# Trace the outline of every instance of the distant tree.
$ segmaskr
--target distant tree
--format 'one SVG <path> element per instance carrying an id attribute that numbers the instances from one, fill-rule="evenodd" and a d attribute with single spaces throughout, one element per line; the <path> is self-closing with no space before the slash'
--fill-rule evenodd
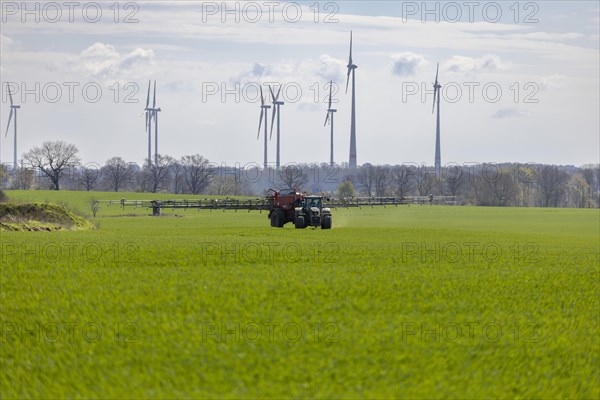
<path id="1" fill-rule="evenodd" d="M 387 166 L 375 166 L 373 170 L 373 180 L 375 192 L 375 197 L 381 197 L 385 196 L 388 190 L 390 182 L 390 173 L 391 169 Z"/>
<path id="2" fill-rule="evenodd" d="M 29 165 L 33 168 L 41 171 L 49 178 L 52 183 L 54 190 L 59 190 L 59 181 L 64 171 L 68 168 L 79 164 L 80 160 L 78 156 L 79 151 L 75 145 L 70 144 L 60 141 L 54 141 L 52 142 L 44 142 L 41 147 L 35 147 L 25 154 L 24 158 Z"/>
<path id="3" fill-rule="evenodd" d="M 181 158 L 181 164 L 183 168 L 185 182 L 190 193 L 194 194 L 198 194 L 210 184 L 213 176 L 214 176 L 214 169 L 210 162 L 202 156 L 198 154 L 193 155 L 187 155 Z"/>
<path id="4" fill-rule="evenodd" d="M 134 177 L 135 171 L 132 165 L 128 163 L 120 157 L 111 157 L 102 168 L 101 173 L 103 178 L 110 190 L 117 192 L 125 187 Z"/>
<path id="5" fill-rule="evenodd" d="M 277 173 L 278 182 L 282 187 L 295 189 L 301 191 L 306 183 L 308 182 L 308 177 L 303 171 L 301 165 L 292 164 L 281 167 Z"/>
<path id="6" fill-rule="evenodd" d="M 397 165 L 392 168 L 390 180 L 394 194 L 400 198 L 404 198 L 405 196 L 409 195 L 414 188 L 414 180 L 413 176 L 414 172 L 414 168 L 404 165 Z"/>
<path id="7" fill-rule="evenodd" d="M 579 173 L 572 176 L 569 180 L 567 186 L 568 201 L 567 206 L 570 206 L 580 208 L 584 208 L 591 207 L 592 205 L 591 187 L 590 186 L 582 174 Z"/>
<path id="8" fill-rule="evenodd" d="M 339 199 L 340 198 L 349 198 L 354 197 L 355 193 L 355 189 L 354 186 L 350 180 L 345 180 L 338 186 L 337 190 Z"/>
<path id="9" fill-rule="evenodd" d="M 183 193 L 185 185 L 184 172 L 183 166 L 179 161 L 175 161 L 171 166 L 171 171 L 173 179 L 172 178 L 173 189 L 173 193 L 178 194 Z"/>
<path id="10" fill-rule="evenodd" d="M 98 180 L 100 175 L 100 171 L 96 168 L 92 168 L 84 167 L 79 171 L 78 182 L 86 191 L 94 190 L 96 184 Z"/>
<path id="11" fill-rule="evenodd" d="M 358 168 L 356 176 L 356 180 L 359 190 L 363 193 L 368 196 L 372 196 L 375 185 L 375 174 L 376 176 L 375 167 L 371 164 L 367 163 Z"/>
<path id="12" fill-rule="evenodd" d="M 423 166 L 413 175 L 415 183 L 419 196 L 427 196 L 432 194 L 432 190 L 436 184 L 437 180 L 435 174 L 427 170 L 425 166 Z"/>
<path id="13" fill-rule="evenodd" d="M 542 207 L 558 207 L 565 190 L 565 186 L 569 178 L 567 173 L 558 169 L 556 166 L 544 166 L 540 171 L 537 182 Z"/>
<path id="14" fill-rule="evenodd" d="M 454 166 L 448 167 L 443 170 L 444 180 L 445 185 L 448 193 L 452 196 L 457 196 L 461 188 L 465 183 L 466 179 L 466 175 L 460 166 L 456 165 Z"/>
<path id="15" fill-rule="evenodd" d="M 169 174 L 171 165 L 175 162 L 172 157 L 165 155 L 157 155 L 155 161 L 151 163 L 147 161 L 144 166 L 143 173 L 147 179 L 145 181 L 148 185 L 150 192 L 155 193 L 160 189 L 164 187 Z"/>
<path id="16" fill-rule="evenodd" d="M 497 169 L 496 173 L 486 173 L 485 167 L 475 178 L 473 189 L 477 205 L 488 206 L 509 206 L 515 204 L 519 190 L 519 185 L 515 181 L 509 171 Z"/>

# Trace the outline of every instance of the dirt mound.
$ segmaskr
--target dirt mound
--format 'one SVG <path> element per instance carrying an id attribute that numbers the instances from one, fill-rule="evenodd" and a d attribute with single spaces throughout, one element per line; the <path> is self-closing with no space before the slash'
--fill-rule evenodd
<path id="1" fill-rule="evenodd" d="M 0 203 L 0 230 L 5 231 L 44 231 L 67 230 L 82 230 L 93 229 L 94 225 L 84 217 L 80 216 L 63 206 L 54 204 L 30 203 L 19 204 L 5 203 Z"/>

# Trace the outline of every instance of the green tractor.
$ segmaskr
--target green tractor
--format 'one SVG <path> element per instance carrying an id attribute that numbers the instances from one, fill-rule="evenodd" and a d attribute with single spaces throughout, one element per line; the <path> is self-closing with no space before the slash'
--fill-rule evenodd
<path id="1" fill-rule="evenodd" d="M 323 203 L 324 197 L 320 196 L 307 196 L 293 189 L 286 189 L 278 192 L 270 188 L 267 198 L 269 205 L 269 212 L 268 217 L 270 220 L 271 226 L 281 228 L 288 222 L 292 222 L 298 230 L 311 226 L 316 228 L 320 226 L 323 229 L 331 229 L 332 225 L 332 220 L 330 208 L 324 208 Z"/>
<path id="2" fill-rule="evenodd" d="M 309 226 L 314 227 L 320 227 L 323 229 L 331 229 L 332 225 L 332 218 L 330 209 L 323 207 L 323 202 L 324 198 L 321 196 L 305 196 L 303 200 L 298 207 L 295 208 L 294 218 L 295 228 L 298 229 L 303 229 Z"/>

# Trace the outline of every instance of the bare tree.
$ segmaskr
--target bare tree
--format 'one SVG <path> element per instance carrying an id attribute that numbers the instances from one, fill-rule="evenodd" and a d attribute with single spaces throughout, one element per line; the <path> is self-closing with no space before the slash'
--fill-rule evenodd
<path id="1" fill-rule="evenodd" d="M 414 188 L 414 169 L 408 166 L 404 165 L 397 165 L 392 168 L 391 173 L 391 177 L 390 179 L 395 195 L 401 198 L 406 196 L 411 193 Z"/>
<path id="2" fill-rule="evenodd" d="M 579 208 L 586 208 L 592 206 L 591 188 L 581 172 L 572 176 L 569 180 L 567 186 L 567 194 L 568 200 L 566 205 Z"/>
<path id="3" fill-rule="evenodd" d="M 419 196 L 427 196 L 432 194 L 432 190 L 436 183 L 436 178 L 434 174 L 426 170 L 426 166 L 424 166 L 418 170 L 418 172 L 413 175 L 414 177 L 415 185 L 417 189 Z"/>
<path id="4" fill-rule="evenodd" d="M 60 141 L 54 141 L 52 142 L 44 142 L 41 147 L 35 147 L 25 154 L 24 158 L 31 167 L 40 170 L 49 178 L 52 183 L 54 190 L 59 190 L 59 182 L 62 175 L 66 169 L 75 165 L 79 164 L 80 160 L 78 156 L 79 151 L 75 145 L 70 144 Z"/>
<path id="5" fill-rule="evenodd" d="M 207 187 L 210 183 L 214 174 L 214 169 L 209 162 L 209 161 L 199 154 L 187 155 L 181 158 L 181 163 L 184 173 L 184 179 L 189 191 L 193 194 L 198 194 Z"/>
<path id="6" fill-rule="evenodd" d="M 92 197 L 89 198 L 88 204 L 93 215 L 95 218 L 100 208 L 100 203 L 96 198 Z"/>
<path id="7" fill-rule="evenodd" d="M 497 174 L 489 176 L 483 172 L 475 178 L 475 181 L 472 189 L 474 193 L 477 205 L 488 206 L 509 206 L 515 204 L 519 190 L 519 186 L 512 177 L 510 172 L 499 170 Z"/>
<path id="8" fill-rule="evenodd" d="M 128 163 L 120 157 L 113 157 L 107 161 L 101 172 L 104 179 L 108 187 L 115 192 L 117 192 L 125 187 L 127 183 L 133 179 L 135 171 L 131 164 Z"/>
<path id="9" fill-rule="evenodd" d="M 566 183 L 569 177 L 567 173 L 559 170 L 557 166 L 544 166 L 541 170 L 538 176 L 538 185 L 541 205 L 545 207 L 558 207 L 564 192 Z"/>
<path id="10" fill-rule="evenodd" d="M 372 164 L 366 163 L 359 168 L 356 177 L 356 181 L 358 185 L 360 191 L 361 191 L 370 197 L 372 195 L 375 184 L 375 168 Z"/>
<path id="11" fill-rule="evenodd" d="M 86 191 L 90 191 L 94 189 L 100 175 L 99 170 L 94 168 L 89 168 L 85 167 L 81 169 L 78 178 L 78 182 Z"/>
<path id="12" fill-rule="evenodd" d="M 390 178 L 390 168 L 387 166 L 375 166 L 373 172 L 373 176 L 375 192 L 375 196 L 380 197 L 385 196 L 389 186 Z"/>
<path id="13" fill-rule="evenodd" d="M 164 155 L 158 155 L 153 163 L 147 162 L 144 166 L 143 174 L 145 175 L 145 183 L 147 183 L 150 192 L 155 193 L 160 189 L 164 187 L 169 174 L 171 165 L 175 162 L 172 157 Z"/>
<path id="14" fill-rule="evenodd" d="M 301 166 L 297 165 L 288 165 L 281 167 L 277 174 L 279 184 L 283 187 L 290 188 L 298 190 L 302 190 L 304 185 L 308 182 L 308 177 L 302 170 Z"/>
<path id="15" fill-rule="evenodd" d="M 179 161 L 174 161 L 171 166 L 173 190 L 175 194 L 183 193 L 185 181 L 184 176 L 184 171 L 183 167 Z"/>
<path id="16" fill-rule="evenodd" d="M 444 179 L 446 188 L 451 196 L 457 196 L 462 186 L 464 185 L 466 178 L 461 167 L 457 165 L 444 168 Z"/>

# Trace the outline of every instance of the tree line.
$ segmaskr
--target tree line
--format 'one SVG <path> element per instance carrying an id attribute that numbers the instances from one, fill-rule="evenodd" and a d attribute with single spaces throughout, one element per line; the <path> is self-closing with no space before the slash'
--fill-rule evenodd
<path id="1" fill-rule="evenodd" d="M 455 196 L 458 204 L 490 206 L 523 206 L 588 208 L 600 206 L 600 164 L 579 167 L 532 164 L 500 164 L 452 165 L 444 167 L 438 177 L 432 167 L 408 163 L 399 165 L 379 165 L 365 164 L 355 169 L 349 169 L 347 165 L 309 164 L 289 164 L 277 169 L 264 170 L 257 165 L 230 167 L 213 163 L 199 154 L 185 155 L 179 159 L 159 154 L 156 160 L 147 160 L 141 167 L 120 157 L 112 157 L 102 165 L 82 164 L 77 146 L 58 141 L 46 142 L 24 154 L 21 165 L 15 170 L 6 165 L 0 166 L 0 184 L 3 189 L 55 189 L 125 192 L 160 192 L 197 195 L 204 194 L 228 196 L 241 195 L 264 195 L 269 188 L 285 188 L 290 187 L 309 192 L 323 192 L 334 197 L 400 197 L 439 195 Z"/>

